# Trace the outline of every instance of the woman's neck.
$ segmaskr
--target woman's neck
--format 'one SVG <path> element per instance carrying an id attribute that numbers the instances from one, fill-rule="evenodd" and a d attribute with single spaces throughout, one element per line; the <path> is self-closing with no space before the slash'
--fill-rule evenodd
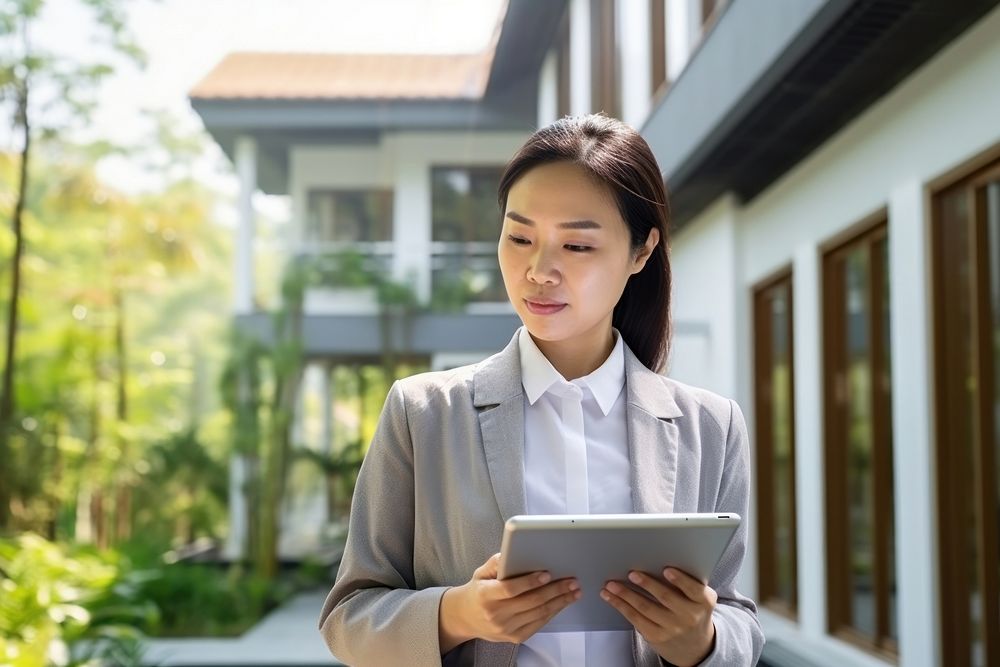
<path id="1" fill-rule="evenodd" d="M 533 340 L 538 348 L 555 369 L 568 381 L 588 375 L 597 369 L 608 359 L 615 345 L 615 337 L 609 325 L 588 335 L 578 336 L 572 339 L 556 341 L 545 341 L 532 336 Z"/>

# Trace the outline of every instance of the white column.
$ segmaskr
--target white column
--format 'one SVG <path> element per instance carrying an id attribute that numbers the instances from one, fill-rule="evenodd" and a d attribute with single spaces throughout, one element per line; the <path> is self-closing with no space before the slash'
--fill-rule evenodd
<path id="1" fill-rule="evenodd" d="M 697 22 L 700 5 L 696 5 L 697 0 L 668 0 L 665 4 L 666 23 L 667 77 L 669 81 L 674 81 L 687 63 L 694 43 L 694 35 L 699 34 L 692 31 L 692 26 Z"/>
<path id="2" fill-rule="evenodd" d="M 333 368 L 331 362 L 321 364 L 321 376 L 320 393 L 322 402 L 321 411 L 321 430 L 319 451 L 325 454 L 331 453 L 332 449 L 333 427 L 333 381 L 332 374 Z"/>
<path id="3" fill-rule="evenodd" d="M 915 180 L 895 188 L 890 192 L 888 220 L 889 279 L 891 300 L 890 341 L 892 365 L 892 404 L 897 586 L 897 600 L 900 664 L 940 664 L 940 607 L 938 585 L 938 549 L 935 529 L 937 512 L 933 435 L 934 424 L 933 375 L 930 334 L 932 329 L 929 226 L 926 195 L 920 182 Z"/>
<path id="4" fill-rule="evenodd" d="M 827 635 L 826 593 L 825 472 L 823 451 L 823 424 L 821 286 L 821 267 L 817 247 L 808 243 L 796 248 L 793 261 L 793 336 L 795 380 L 794 384 L 795 418 L 798 583 L 799 622 L 801 631 L 807 636 L 817 638 Z"/>
<path id="5" fill-rule="evenodd" d="M 257 187 L 257 175 L 256 171 L 257 151 L 256 141 L 252 137 L 241 135 L 235 140 L 235 164 L 239 182 L 238 216 L 234 254 L 234 266 L 233 305 L 235 314 L 245 314 L 254 312 L 254 253 L 253 248 L 255 232 L 252 197 Z"/>
<path id="6" fill-rule="evenodd" d="M 314 365 L 306 361 L 299 380 L 299 384 L 292 410 L 291 423 L 291 441 L 293 447 L 313 444 L 309 442 L 311 434 L 307 428 L 309 419 L 307 408 L 308 400 L 314 385 L 313 379 Z"/>
<path id="7" fill-rule="evenodd" d="M 619 45 L 621 57 L 620 76 L 621 80 L 622 121 L 636 128 L 641 128 L 649 111 L 651 99 L 651 28 L 649 18 L 649 4 L 645 2 L 616 2 L 616 40 Z"/>
<path id="8" fill-rule="evenodd" d="M 586 114 L 592 112 L 591 89 L 591 31 L 590 0 L 571 0 L 570 8 L 570 104 L 571 114 L 575 115 Z"/>
<path id="9" fill-rule="evenodd" d="M 229 509 L 229 528 L 224 549 L 225 556 L 230 559 L 241 559 L 248 556 L 246 553 L 248 529 L 247 520 L 247 502 L 244 488 L 248 478 L 248 459 L 245 455 L 236 454 L 230 458 L 229 467 L 229 484 L 228 491 Z"/>
<path id="10" fill-rule="evenodd" d="M 557 119 L 557 74 L 556 49 L 550 49 L 543 62 L 540 72 L 538 84 L 537 123 L 538 128 L 544 127 Z"/>
<path id="11" fill-rule="evenodd" d="M 393 273 L 394 279 L 412 285 L 420 301 L 424 303 L 429 302 L 431 290 L 431 200 L 430 165 L 412 148 L 401 142 L 396 167 L 396 185 L 394 193 L 394 236 Z"/>

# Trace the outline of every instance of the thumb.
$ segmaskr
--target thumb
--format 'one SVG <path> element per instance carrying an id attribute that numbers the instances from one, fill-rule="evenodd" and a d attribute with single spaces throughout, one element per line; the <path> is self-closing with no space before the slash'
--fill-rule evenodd
<path id="1" fill-rule="evenodd" d="M 481 566 L 474 572 L 474 579 L 495 579 L 498 574 L 498 566 L 500 557 L 500 553 L 497 553 L 492 556 Z"/>

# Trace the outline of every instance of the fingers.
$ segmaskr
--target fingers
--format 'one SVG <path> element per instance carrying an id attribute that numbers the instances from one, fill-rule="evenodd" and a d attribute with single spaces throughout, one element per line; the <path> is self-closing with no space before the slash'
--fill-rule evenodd
<path id="1" fill-rule="evenodd" d="M 601 593 L 601 597 L 631 623 L 640 634 L 655 645 L 668 641 L 702 627 L 708 627 L 705 622 L 710 621 L 717 599 L 714 589 L 672 568 L 666 568 L 663 575 L 672 583 L 666 583 L 648 574 L 634 571 L 629 573 L 629 580 L 647 592 L 651 597 L 632 589 L 620 582 L 612 581 L 607 583 Z"/>
<path id="2" fill-rule="evenodd" d="M 513 617 L 510 621 L 509 625 L 515 628 L 512 634 L 514 641 L 522 642 L 531 637 L 556 615 L 571 604 L 580 599 L 582 592 L 577 585 L 574 589 L 563 592 L 566 588 L 559 588 L 559 593 L 542 604 L 531 608 Z"/>
<path id="3" fill-rule="evenodd" d="M 537 572 L 494 582 L 493 588 L 499 597 L 513 598 L 551 583 L 551 575 L 547 572 Z"/>
<path id="4" fill-rule="evenodd" d="M 619 582 L 613 581 L 607 583 L 602 591 L 602 599 L 608 602 L 620 600 L 647 619 L 661 625 L 668 622 L 669 609 L 656 600 L 652 600 L 640 593 L 633 590 Z M 604 593 L 611 593 L 606 598 Z"/>
<path id="5" fill-rule="evenodd" d="M 675 587 L 645 573 L 633 571 L 629 573 L 629 580 L 649 593 L 659 604 L 668 609 L 675 611 L 692 612 L 696 606 L 682 591 Z"/>
<path id="6" fill-rule="evenodd" d="M 551 606 L 555 600 L 568 596 L 571 602 L 579 597 L 580 587 L 576 579 L 562 579 L 524 593 L 511 600 L 511 608 L 515 614 Z"/>
<path id="7" fill-rule="evenodd" d="M 552 590 L 539 591 L 539 593 L 545 592 L 548 597 L 534 596 L 532 602 L 513 617 L 510 624 L 514 627 L 521 627 L 539 620 L 546 622 L 567 606 L 580 598 L 582 593 L 577 585 L 573 581 L 572 588 L 557 581 L 558 586 L 554 584 L 546 588 Z"/>
<path id="8" fill-rule="evenodd" d="M 529 637 L 549 619 L 568 605 L 577 600 L 580 595 L 579 585 L 573 580 L 559 580 L 529 591 L 513 598 L 505 597 L 499 589 L 506 582 L 490 581 L 480 582 L 481 594 L 478 604 L 482 614 L 482 634 L 475 635 L 491 641 L 523 641 Z M 538 579 L 529 574 L 527 579 Z"/>
<path id="9" fill-rule="evenodd" d="M 648 640 L 653 641 L 660 636 L 663 625 L 654 621 L 635 606 L 640 603 L 636 598 L 645 598 L 640 594 L 636 593 L 619 583 L 610 581 L 600 593 L 602 599 L 614 608 L 633 625 L 638 632 Z M 653 605 L 647 601 L 641 605 L 652 613 Z M 658 608 L 662 614 L 668 613 L 665 608 Z"/>
<path id="10" fill-rule="evenodd" d="M 664 569 L 663 573 L 665 578 L 685 596 L 689 600 L 700 605 L 708 604 L 713 607 L 717 602 L 717 594 L 713 589 L 697 579 L 678 569 L 669 567 Z"/>

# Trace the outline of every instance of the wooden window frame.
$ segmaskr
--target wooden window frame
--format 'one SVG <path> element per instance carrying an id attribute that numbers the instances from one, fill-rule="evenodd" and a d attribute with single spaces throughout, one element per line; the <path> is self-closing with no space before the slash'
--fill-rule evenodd
<path id="1" fill-rule="evenodd" d="M 591 0 L 590 7 L 591 42 L 591 105 L 594 112 L 604 112 L 609 116 L 621 118 L 621 104 L 618 73 L 619 67 L 616 33 L 616 0 Z"/>
<path id="2" fill-rule="evenodd" d="M 999 158 L 933 193 L 932 202 L 932 269 L 934 321 L 935 397 L 936 415 L 936 459 L 938 478 L 938 504 L 940 605 L 950 612 L 941 616 L 942 658 L 945 664 L 964 665 L 970 662 L 969 582 L 972 575 L 968 555 L 962 551 L 968 544 L 968 523 L 962 518 L 975 511 L 975 537 L 980 556 L 976 573 L 986 594 L 982 609 L 983 623 L 984 665 L 1000 661 L 1000 583 L 996 565 L 999 560 L 997 525 L 986 518 L 996 519 L 998 448 L 985 446 L 985 440 L 995 432 L 992 413 L 995 387 L 983 377 L 994 379 L 992 340 L 988 281 L 989 273 L 988 239 L 985 221 L 984 185 L 1000 180 L 1000 162 Z M 956 357 L 965 351 L 947 344 L 950 331 L 942 316 L 942 305 L 956 287 L 963 290 L 967 286 L 947 284 L 943 267 L 956 259 L 948 255 L 950 244 L 945 241 L 943 203 L 947 196 L 964 190 L 974 226 L 970 235 L 971 247 L 965 248 L 972 260 L 972 293 L 970 299 L 972 326 L 972 367 L 975 377 L 968 379 L 977 387 L 971 438 L 972 470 L 965 469 L 956 459 L 951 442 L 955 436 L 955 420 L 964 418 L 948 391 L 948 367 L 964 368 L 964 361 Z M 972 488 L 971 499 L 960 490 Z"/>
<path id="3" fill-rule="evenodd" d="M 572 114 L 571 101 L 571 35 L 569 6 L 566 11 L 557 30 L 556 41 L 556 70 L 557 78 L 556 111 L 557 119 Z"/>
<path id="4" fill-rule="evenodd" d="M 885 480 L 893 478 L 891 430 L 891 393 L 881 393 L 875 380 L 889 350 L 883 348 L 883 308 L 891 306 L 882 299 L 888 272 L 879 253 L 872 252 L 877 242 L 888 239 L 887 214 L 882 210 L 862 223 L 863 230 L 823 254 L 823 329 L 826 333 L 847 331 L 843 315 L 844 291 L 841 259 L 860 245 L 866 246 L 869 263 L 869 339 L 871 343 L 871 407 L 873 438 L 872 466 L 873 528 L 872 543 L 874 555 L 872 579 L 875 611 L 875 641 L 853 628 L 851 619 L 849 518 L 847 511 L 847 476 L 846 427 L 843 410 L 846 382 L 840 377 L 839 370 L 846 367 L 846 348 L 831 335 L 823 338 L 824 436 L 825 447 L 828 628 L 831 634 L 891 662 L 898 661 L 898 644 L 888 636 L 890 594 L 888 586 L 888 571 L 896 555 L 890 552 L 885 527 L 891 522 L 894 490 Z"/>
<path id="5" fill-rule="evenodd" d="M 668 73 L 666 42 L 666 0 L 649 0 L 649 15 L 651 30 L 650 54 L 651 62 L 651 70 L 650 93 L 653 98 L 657 97 L 660 93 L 661 88 L 665 88 L 667 84 L 667 71 Z"/>
<path id="6" fill-rule="evenodd" d="M 794 391 L 795 384 L 794 339 L 793 275 L 790 267 L 753 288 L 754 328 L 755 443 L 756 451 L 758 542 L 758 598 L 762 605 L 794 621 L 798 615 L 797 514 L 795 460 L 795 414 Z M 771 367 L 771 331 L 769 294 L 778 286 L 785 286 L 788 294 L 787 336 L 789 361 L 789 379 L 791 394 L 790 418 L 791 514 L 791 527 L 792 599 L 787 601 L 777 595 L 775 540 L 775 525 L 773 519 L 774 482 L 772 474 L 774 425 L 771 419 L 770 402 L 764 398 L 771 394 L 763 372 Z"/>

